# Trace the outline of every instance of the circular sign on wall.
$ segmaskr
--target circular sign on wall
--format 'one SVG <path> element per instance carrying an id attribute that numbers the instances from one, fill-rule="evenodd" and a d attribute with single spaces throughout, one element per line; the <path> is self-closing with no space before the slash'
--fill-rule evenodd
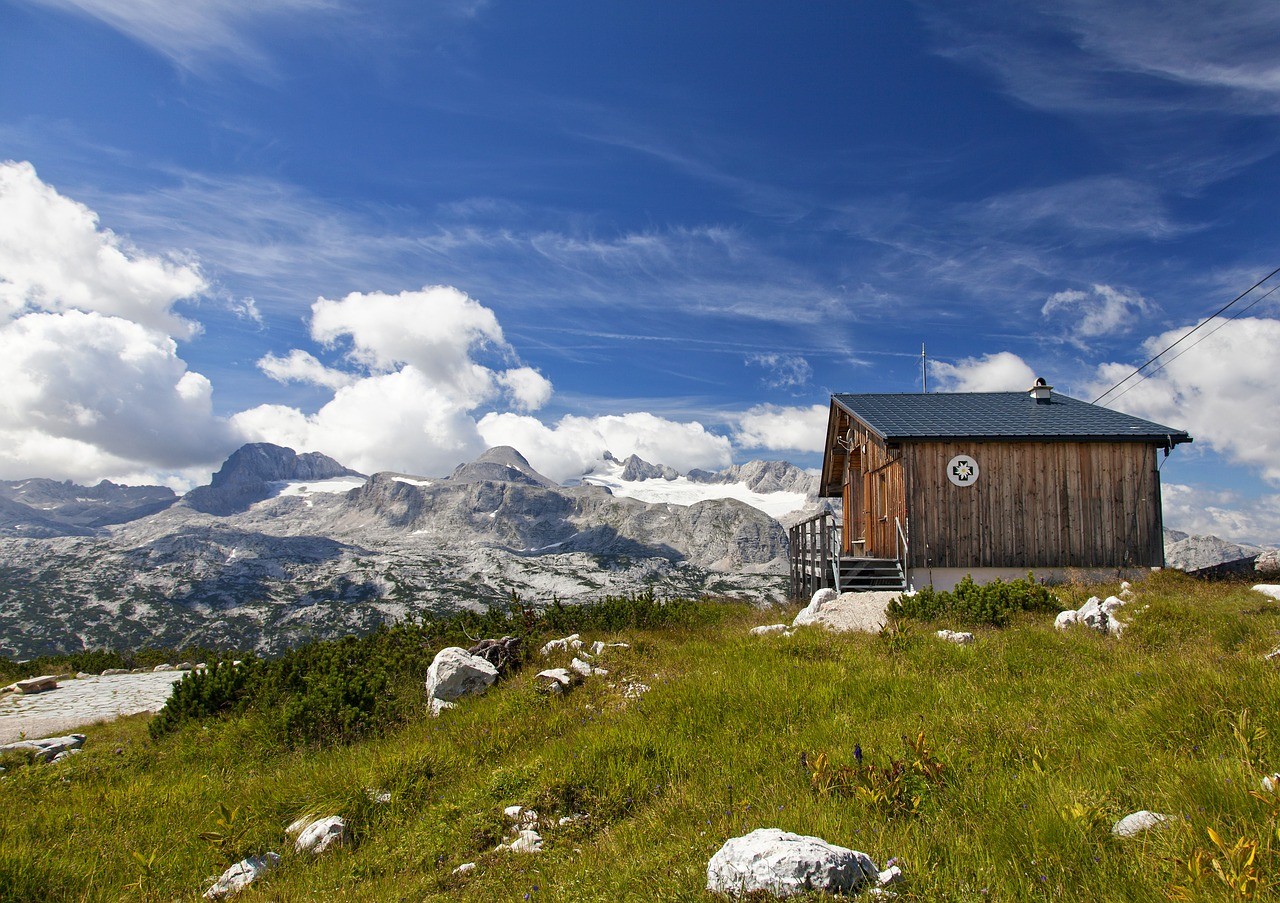
<path id="1" fill-rule="evenodd" d="M 947 476 L 951 483 L 957 486 L 969 486 L 976 482 L 979 476 L 979 465 L 973 457 L 966 455 L 957 455 L 950 460 L 946 467 Z"/>

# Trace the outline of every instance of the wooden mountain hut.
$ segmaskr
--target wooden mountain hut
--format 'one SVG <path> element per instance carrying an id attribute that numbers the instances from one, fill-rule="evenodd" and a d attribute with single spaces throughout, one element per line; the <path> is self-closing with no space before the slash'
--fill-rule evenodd
<path id="1" fill-rule="evenodd" d="M 819 493 L 841 500 L 842 517 L 828 511 L 791 528 L 791 586 L 793 598 L 805 597 L 824 585 L 843 591 L 932 587 L 950 590 L 967 574 L 979 582 L 1024 576 L 1030 571 L 1045 581 L 1063 579 L 1069 569 L 1100 580 L 1164 565 L 1159 464 L 1175 445 L 1192 441 L 1186 432 L 1065 396 L 1040 380 L 1027 392 L 899 394 L 840 394 L 832 395 Z"/>

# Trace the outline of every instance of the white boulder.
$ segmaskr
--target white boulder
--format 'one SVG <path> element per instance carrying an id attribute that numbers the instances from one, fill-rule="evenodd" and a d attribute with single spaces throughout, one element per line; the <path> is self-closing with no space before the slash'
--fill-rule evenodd
<path id="1" fill-rule="evenodd" d="M 970 632 L 958 632 L 945 629 L 941 629 L 936 632 L 937 637 L 945 641 L 960 645 L 968 645 L 974 643 L 974 635 Z"/>
<path id="2" fill-rule="evenodd" d="M 539 689 L 557 695 L 561 695 L 573 686 L 581 678 L 563 667 L 554 669 L 548 669 L 538 673 L 535 677 Z"/>
<path id="3" fill-rule="evenodd" d="M 567 637 L 550 641 L 541 648 L 540 653 L 544 657 L 558 651 L 577 651 L 581 649 L 583 645 L 581 638 L 579 634 L 574 634 Z"/>
<path id="4" fill-rule="evenodd" d="M 332 816 L 312 821 L 298 834 L 294 850 L 299 853 L 309 853 L 316 855 L 323 853 L 332 846 L 342 846 L 346 840 L 347 824 L 341 816 Z"/>
<path id="5" fill-rule="evenodd" d="M 455 875 L 464 875 L 472 871 L 476 868 L 476 863 L 472 862 L 464 863 L 453 869 L 452 874 Z"/>
<path id="6" fill-rule="evenodd" d="M 903 594 L 897 591 L 873 591 L 844 593 L 815 607 L 814 603 L 799 613 L 794 620 L 792 627 L 815 625 L 837 632 L 864 632 L 877 633 L 884 628 L 887 621 L 887 611 L 890 604 Z M 823 590 L 814 594 L 816 599 Z"/>
<path id="7" fill-rule="evenodd" d="M 206 899 L 218 900 L 238 893 L 265 873 L 276 866 L 280 860 L 280 856 L 272 851 L 260 856 L 252 856 L 230 866 L 203 895 Z"/>
<path id="8" fill-rule="evenodd" d="M 85 744 L 85 734 L 71 734 L 63 736 L 33 740 L 21 740 L 0 746 L 0 751 L 15 751 L 29 753 L 33 760 L 45 763 L 64 760 L 68 753 L 78 752 Z"/>
<path id="9" fill-rule="evenodd" d="M 569 666 L 569 670 L 585 678 L 595 675 L 604 676 L 608 674 L 608 670 L 598 667 L 593 666 L 577 657 L 574 657 Z"/>
<path id="10" fill-rule="evenodd" d="M 1139 810 L 1123 817 L 1115 823 L 1112 829 L 1112 834 L 1118 837 L 1130 837 L 1138 835 L 1154 828 L 1163 826 L 1168 820 L 1168 816 L 1146 810 Z"/>
<path id="11" fill-rule="evenodd" d="M 1078 611 L 1074 610 L 1067 610 L 1059 613 L 1056 618 L 1054 623 L 1055 629 L 1066 629 L 1077 624 L 1079 621 Z"/>
<path id="12" fill-rule="evenodd" d="M 875 883 L 878 878 L 878 868 L 866 854 L 827 843 L 819 838 L 793 834 L 774 828 L 763 828 L 729 840 L 712 856 L 707 869 L 707 891 L 740 897 L 761 892 L 779 897 L 787 897 L 813 890 L 830 893 L 847 893 Z"/>
<path id="13" fill-rule="evenodd" d="M 782 622 L 781 624 L 763 625 L 752 628 L 749 632 L 750 635 L 761 636 L 779 633 L 785 633 L 788 629 L 788 625 Z"/>
<path id="14" fill-rule="evenodd" d="M 429 697 L 445 702 L 452 702 L 466 695 L 484 693 L 498 677 L 497 668 L 485 659 L 471 654 L 459 647 L 447 647 L 438 653 L 429 668 L 426 689 Z"/>
<path id="15" fill-rule="evenodd" d="M 513 852 L 522 853 L 538 853 L 542 851 L 543 839 L 536 830 L 528 829 L 518 831 L 516 838 L 503 847 Z"/>
<path id="16" fill-rule="evenodd" d="M 1280 585 L 1268 584 L 1260 584 L 1252 587 L 1254 591 L 1259 592 L 1274 599 L 1280 600 Z"/>
<path id="17" fill-rule="evenodd" d="M 16 681 L 14 686 L 18 693 L 31 694 L 57 689 L 57 677 L 53 675 L 43 675 Z"/>

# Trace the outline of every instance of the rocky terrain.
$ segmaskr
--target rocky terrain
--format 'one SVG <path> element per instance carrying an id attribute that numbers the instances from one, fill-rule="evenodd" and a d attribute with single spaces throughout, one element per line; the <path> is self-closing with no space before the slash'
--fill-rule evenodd
<path id="1" fill-rule="evenodd" d="M 494 448 L 442 479 L 381 472 L 367 478 L 323 456 L 256 443 L 234 453 L 208 484 L 177 500 L 166 489 L 113 487 L 125 508 L 113 515 L 80 501 L 75 520 L 54 505 L 42 509 L 14 499 L 0 547 L 0 655 L 19 658 L 86 648 L 193 644 L 277 650 L 310 638 L 369 630 L 386 621 L 504 603 L 515 593 L 534 604 L 652 588 L 662 594 L 740 593 L 775 599 L 783 594 L 787 534 L 776 519 L 736 498 L 683 499 L 688 505 L 623 497 L 590 482 L 563 487 L 538 474 L 514 448 Z M 701 477 L 726 484 L 745 472 L 765 495 L 814 477 L 788 464 L 764 464 Z M 91 497 L 84 488 L 52 483 L 67 499 Z M 647 480 L 653 466 L 634 458 L 633 475 Z M 39 481 L 26 481 L 28 499 L 40 483 L 43 501 L 53 493 Z M 792 490 L 786 503 L 806 500 Z"/>
<path id="2" fill-rule="evenodd" d="M 1205 536 L 1192 535 L 1179 531 L 1166 529 L 1164 533 L 1166 566 L 1186 571 L 1193 571 L 1220 564 L 1256 556 L 1263 551 L 1262 547 L 1229 542 L 1213 535 Z"/>
<path id="3" fill-rule="evenodd" d="M 660 594 L 745 593 L 766 600 L 784 596 L 787 540 L 784 526 L 817 511 L 816 475 L 784 462 L 755 461 L 721 470 L 684 473 L 636 458 L 606 458 L 579 480 L 562 486 L 535 471 L 515 448 L 495 448 L 443 478 L 387 473 L 364 476 L 323 455 L 256 443 L 233 453 L 209 482 L 179 498 L 170 489 L 101 483 L 93 488 L 41 479 L 0 482 L 0 655 L 18 658 L 90 648 L 201 645 L 276 651 L 308 639 L 366 631 L 388 621 L 507 603 L 514 592 L 525 602 L 573 601 L 652 588 Z M 1256 554 L 1258 549 L 1167 530 L 1168 565 L 1189 570 Z"/>

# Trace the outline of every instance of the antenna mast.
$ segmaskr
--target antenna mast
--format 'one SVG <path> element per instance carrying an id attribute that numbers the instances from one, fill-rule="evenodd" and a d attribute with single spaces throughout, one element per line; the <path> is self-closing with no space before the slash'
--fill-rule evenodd
<path id="1" fill-rule="evenodd" d="M 927 360 L 925 343 L 922 341 L 921 352 L 922 382 L 922 392 L 927 393 Z"/>

